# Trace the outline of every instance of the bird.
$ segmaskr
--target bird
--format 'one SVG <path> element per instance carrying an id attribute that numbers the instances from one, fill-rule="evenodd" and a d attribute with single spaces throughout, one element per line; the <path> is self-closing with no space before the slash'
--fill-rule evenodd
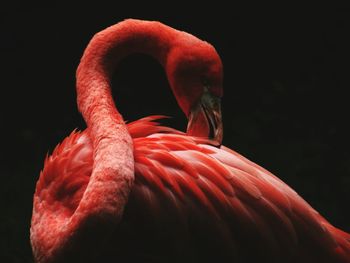
<path id="1" fill-rule="evenodd" d="M 60 143 L 46 159 L 35 188 L 30 233 L 30 240 L 35 261 L 39 263 L 64 262 L 233 262 L 237 263 L 258 262 L 299 262 L 350 263 L 350 235 L 332 225 L 290 187 L 270 172 L 222 144 L 223 134 L 220 100 L 223 95 L 223 66 L 220 56 L 212 45 L 186 32 L 175 29 L 160 22 L 134 19 L 125 19 L 95 34 L 85 50 L 76 73 L 77 105 L 88 127 L 82 131 L 75 130 Z M 143 53 L 156 59 L 164 68 L 171 89 L 179 106 L 188 119 L 188 129 L 184 132 L 159 124 L 164 115 L 152 115 L 126 124 L 115 105 L 111 91 L 111 77 L 119 62 L 133 53 Z"/>

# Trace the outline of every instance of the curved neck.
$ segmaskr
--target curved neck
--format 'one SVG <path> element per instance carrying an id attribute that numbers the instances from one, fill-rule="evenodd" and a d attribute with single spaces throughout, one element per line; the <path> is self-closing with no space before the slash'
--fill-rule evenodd
<path id="1" fill-rule="evenodd" d="M 89 135 L 93 145 L 93 168 L 89 183 L 77 208 L 70 220 L 68 230 L 75 234 L 61 247 L 70 250 L 77 255 L 85 255 L 84 251 L 94 250 L 95 239 L 102 240 L 112 233 L 120 220 L 134 182 L 134 168 L 133 145 L 132 140 L 121 116 L 116 109 L 111 93 L 110 82 L 112 72 L 117 63 L 124 57 L 132 53 L 139 52 L 154 56 L 162 65 L 166 62 L 171 40 L 171 34 L 177 31 L 157 22 L 149 22 L 133 20 L 127 20 L 102 31 L 94 36 L 85 51 L 77 71 L 77 95 L 78 107 L 87 123 Z M 73 255 L 66 250 L 67 254 Z M 86 236 L 87 232 L 92 234 Z"/>
<path id="2" fill-rule="evenodd" d="M 34 224 L 32 231 L 32 242 L 37 261 L 41 263 L 64 262 L 82 262 L 90 256 L 94 251 L 98 250 L 96 240 L 99 240 L 99 246 L 103 245 L 102 241 L 111 234 L 119 222 L 133 185 L 134 177 L 134 163 L 132 139 L 122 118 L 115 106 L 111 92 L 110 81 L 113 70 L 119 61 L 126 56 L 135 52 L 148 54 L 157 59 L 161 64 L 165 65 L 170 50 L 179 31 L 173 29 L 158 22 L 151 22 L 135 20 L 126 20 L 108 28 L 95 35 L 85 50 L 77 71 L 77 97 L 78 107 L 87 124 L 89 136 L 93 147 L 93 166 L 88 185 L 73 215 L 55 221 L 57 226 L 51 225 L 50 239 L 42 239 L 34 234 L 40 230 L 40 225 L 45 223 L 46 218 L 52 218 L 34 214 L 41 223 Z"/>
<path id="3" fill-rule="evenodd" d="M 82 58 L 77 71 L 77 94 L 78 106 L 80 111 L 84 117 L 88 127 L 93 128 L 95 121 L 94 112 L 106 113 L 99 116 L 104 119 L 112 117 L 115 122 L 119 123 L 123 121 L 116 109 L 111 94 L 110 83 L 111 75 L 115 67 L 121 59 L 133 53 L 142 53 L 147 54 L 155 58 L 163 65 L 166 63 L 167 55 L 170 49 L 172 40 L 174 36 L 175 30 L 158 22 L 142 21 L 129 19 L 119 23 L 104 30 L 95 35 L 89 44 Z"/>

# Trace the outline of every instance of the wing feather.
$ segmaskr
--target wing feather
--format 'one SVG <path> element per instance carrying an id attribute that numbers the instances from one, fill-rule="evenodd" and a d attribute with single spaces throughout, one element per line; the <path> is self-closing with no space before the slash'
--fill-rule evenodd
<path id="1" fill-rule="evenodd" d="M 130 196 L 130 206 L 135 205 L 153 219 L 146 222 L 157 222 L 163 218 L 179 224 L 188 232 L 188 236 L 197 235 L 196 243 L 202 239 L 212 245 L 206 249 L 214 251 L 213 246 L 230 248 L 236 260 L 256 258 L 249 251 L 256 251 L 262 262 L 276 262 L 285 255 L 290 255 L 290 263 L 299 259 L 295 251 L 302 250 L 301 254 L 313 260 L 312 253 L 319 251 L 330 251 L 345 258 L 350 254 L 350 236 L 334 228 L 324 219 L 293 190 L 271 173 L 237 153 L 223 146 L 213 147 L 207 139 L 191 137 L 167 127 L 157 126 L 154 121 L 162 116 L 152 116 L 127 124 L 134 141 L 135 175 L 135 184 Z M 68 217 L 78 205 L 88 183 L 93 164 L 91 144 L 87 132 L 75 131 L 56 147 L 51 156 L 46 156 L 44 169 L 40 173 L 35 196 L 35 211 L 51 210 L 54 215 Z M 208 236 L 217 234 L 216 239 L 212 239 Z M 221 244 L 218 239 L 225 240 Z"/>

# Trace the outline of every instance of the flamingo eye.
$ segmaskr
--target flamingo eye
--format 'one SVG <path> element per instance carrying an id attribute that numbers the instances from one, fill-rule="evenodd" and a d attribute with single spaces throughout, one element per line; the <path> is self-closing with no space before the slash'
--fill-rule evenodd
<path id="1" fill-rule="evenodd" d="M 209 80 L 208 79 L 203 77 L 201 81 L 203 86 L 207 88 L 208 89 L 210 85 Z"/>
<path id="2" fill-rule="evenodd" d="M 218 87 L 216 87 L 213 85 L 211 83 L 208 79 L 204 78 L 202 78 L 202 84 L 204 93 L 207 93 L 213 96 L 218 97 L 220 98 L 222 95 L 222 90 Z"/>
<path id="3" fill-rule="evenodd" d="M 202 82 L 201 80 L 202 84 L 204 93 L 209 93 L 209 94 L 213 93 L 211 91 L 211 85 L 208 79 L 206 78 L 202 78 Z"/>

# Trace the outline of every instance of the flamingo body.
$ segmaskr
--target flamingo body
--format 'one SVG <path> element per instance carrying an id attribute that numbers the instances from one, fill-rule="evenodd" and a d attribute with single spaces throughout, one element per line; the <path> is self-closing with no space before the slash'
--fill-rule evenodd
<path id="1" fill-rule="evenodd" d="M 350 235 L 332 226 L 293 190 L 271 173 L 233 151 L 221 145 L 222 131 L 220 100 L 222 93 L 222 66 L 220 58 L 213 47 L 189 34 L 173 29 L 158 22 L 126 20 L 96 34 L 85 51 L 77 71 L 77 97 L 78 107 L 86 122 L 88 128 L 82 132 L 74 131 L 47 157 L 35 190 L 31 228 L 31 242 L 35 259 L 39 263 L 86 262 L 223 262 L 243 263 L 258 262 L 292 262 L 350 263 Z M 186 134 L 171 128 L 159 126 L 155 121 L 162 116 L 152 116 L 126 124 L 114 104 L 110 88 L 110 78 L 116 63 L 134 51 L 152 55 L 164 66 L 171 88 L 180 107 L 189 120 Z"/>
<path id="2" fill-rule="evenodd" d="M 159 117 L 153 116 L 128 124 L 128 129 L 133 139 L 135 164 L 135 182 L 128 201 L 123 219 L 113 234 L 105 240 L 104 249 L 96 256 L 104 262 L 117 262 L 116 258 L 125 262 L 133 262 L 138 259 L 144 262 L 211 262 L 216 259 L 222 262 L 289 262 L 349 262 L 349 248 L 350 236 L 334 228 L 309 205 L 293 190 L 269 172 L 235 152 L 223 146 L 219 148 L 209 145 L 207 140 L 187 136 L 181 132 L 157 125 L 153 121 Z M 45 161 L 45 167 L 38 182 L 34 209 L 37 215 L 44 216 L 50 211 L 55 211 L 56 216 L 52 220 L 51 228 L 60 228 L 65 219 L 74 213 L 88 184 L 92 169 L 92 145 L 87 131 L 81 132 L 74 132 L 64 140 Z M 42 238 L 47 238 L 47 233 L 43 233 Z"/>

